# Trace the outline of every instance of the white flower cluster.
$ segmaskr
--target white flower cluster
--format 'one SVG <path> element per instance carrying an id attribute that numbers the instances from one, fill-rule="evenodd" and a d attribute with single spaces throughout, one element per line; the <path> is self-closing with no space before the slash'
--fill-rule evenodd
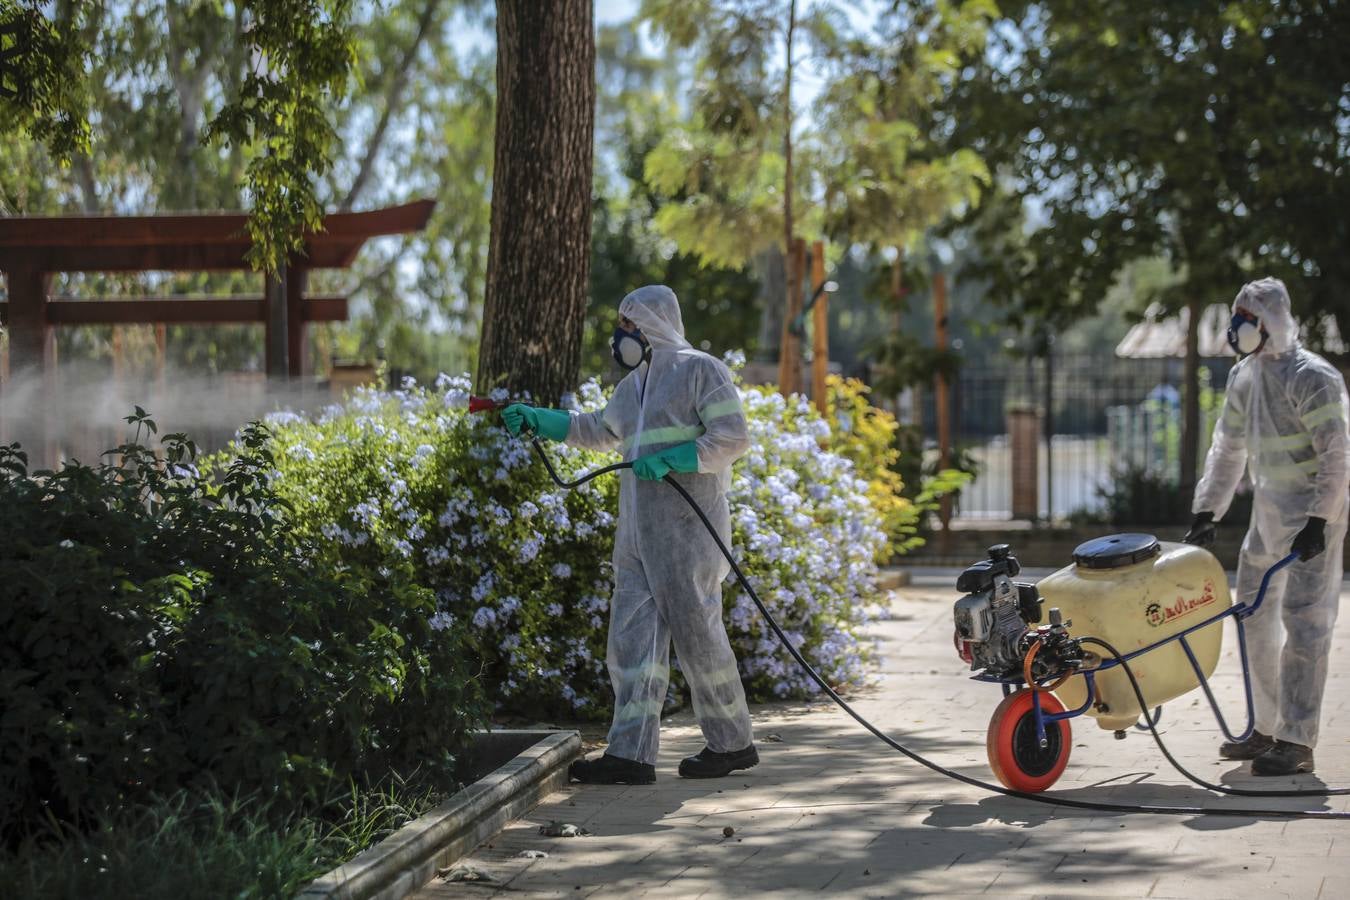
<path id="1" fill-rule="evenodd" d="M 868 483 L 855 476 L 851 461 L 821 449 L 820 442 L 829 436 L 829 426 L 796 397 L 791 404 L 776 393 L 750 389 L 741 391 L 751 434 L 751 449 L 734 469 L 730 496 L 736 545 L 745 549 L 741 564 L 760 598 L 806 657 L 834 684 L 860 681 L 866 657 L 859 633 L 868 618 L 867 606 L 875 595 L 876 561 L 888 545 L 881 521 L 867 496 Z M 782 696 L 813 692 L 816 686 L 784 650 L 740 585 L 731 577 L 727 591 L 731 637 L 747 678 Z"/>
<path id="2" fill-rule="evenodd" d="M 469 414 L 470 379 L 441 375 L 430 389 L 407 382 L 391 393 L 363 387 L 313 420 L 278 416 L 274 425 L 280 489 L 295 507 L 296 524 L 330 544 L 343 565 L 383 570 L 406 566 L 437 595 L 437 608 L 427 621 L 437 640 L 469 641 L 503 702 L 539 709 L 562 708 L 603 715 L 611 703 L 604 659 L 618 480 L 608 476 L 571 491 L 557 488 L 534 458 L 530 444 L 508 434 L 493 414 Z M 732 504 L 736 551 L 761 596 L 808 657 L 836 684 L 861 678 L 865 653 L 858 634 L 874 595 L 875 560 L 887 541 L 850 461 L 820 449 L 830 429 L 805 403 L 755 389 L 743 390 L 753 447 L 733 470 Z M 788 695 L 810 691 L 809 685 L 734 581 L 727 588 L 730 634 L 752 692 Z M 547 452 L 567 479 L 613 460 L 607 455 L 552 444 Z M 580 386 L 574 401 L 584 412 L 602 408 L 606 397 L 597 381 Z"/>

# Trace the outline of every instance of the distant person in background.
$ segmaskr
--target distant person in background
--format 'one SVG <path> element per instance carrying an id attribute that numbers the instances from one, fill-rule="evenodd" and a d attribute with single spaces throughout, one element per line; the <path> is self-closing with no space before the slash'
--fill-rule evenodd
<path id="1" fill-rule="evenodd" d="M 1222 410 L 1193 503 L 1194 520 L 1184 540 L 1205 546 L 1213 541 L 1216 521 L 1226 512 L 1245 469 L 1254 487 L 1253 515 L 1239 558 L 1237 590 L 1239 601 L 1253 603 L 1265 571 L 1291 552 L 1301 559 L 1272 578 L 1262 608 L 1248 621 L 1247 629 L 1255 707 L 1255 731 L 1247 740 L 1226 742 L 1219 748 L 1222 759 L 1251 760 L 1254 775 L 1312 773 L 1331 640 L 1341 587 L 1343 544 L 1347 528 L 1347 493 L 1350 489 L 1350 403 L 1342 375 L 1322 357 L 1301 347 L 1287 289 L 1279 279 L 1266 278 L 1246 284 L 1236 296 L 1228 335 L 1231 346 L 1243 357 L 1230 373 Z"/>

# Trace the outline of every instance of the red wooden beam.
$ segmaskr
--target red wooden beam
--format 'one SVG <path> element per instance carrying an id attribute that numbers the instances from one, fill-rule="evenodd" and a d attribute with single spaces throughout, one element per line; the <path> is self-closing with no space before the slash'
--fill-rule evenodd
<path id="1" fill-rule="evenodd" d="M 343 296 L 311 296 L 304 299 L 303 307 L 304 321 L 311 322 L 346 321 L 349 314 L 348 298 Z"/>
<path id="2" fill-rule="evenodd" d="M 108 300 L 90 301 L 53 301 L 47 305 L 47 321 L 55 325 L 129 324 L 145 323 L 236 323 L 261 321 L 262 310 L 261 301 L 244 298 L 202 299 L 179 302 L 163 299 Z"/>
<path id="3" fill-rule="evenodd" d="M 150 324 L 155 323 L 184 324 L 259 323 L 264 321 L 263 299 L 259 297 L 219 298 L 181 298 L 168 297 L 119 300 L 73 300 L 56 298 L 45 305 L 47 325 Z M 303 304 L 304 320 L 308 322 L 343 321 L 347 318 L 348 302 L 346 297 L 337 296 L 305 297 Z M 0 301 L 0 323 L 8 322 L 8 303 Z"/>
<path id="4" fill-rule="evenodd" d="M 198 212 L 192 213 L 140 216 L 99 216 L 0 217 L 0 246 L 11 247 L 172 246 L 230 244 L 249 244 L 246 214 Z M 334 239 L 349 238 L 367 238 L 378 235 L 412 232 L 424 227 L 435 204 L 434 200 L 425 199 L 398 206 L 360 212 L 336 213 L 325 216 L 323 229 L 309 235 Z"/>

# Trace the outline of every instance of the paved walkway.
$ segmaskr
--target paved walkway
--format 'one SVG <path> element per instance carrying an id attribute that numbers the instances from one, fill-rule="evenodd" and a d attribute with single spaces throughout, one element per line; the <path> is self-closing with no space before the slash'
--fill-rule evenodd
<path id="1" fill-rule="evenodd" d="M 554 795 L 464 862 L 494 877 L 494 885 L 434 882 L 415 895 L 420 900 L 462 896 L 679 897 L 793 896 L 825 892 L 870 898 L 913 895 L 1088 896 L 1188 898 L 1350 897 L 1350 822 L 1291 821 L 1259 817 L 1184 817 L 1073 811 L 992 795 L 940 777 L 895 754 L 830 705 L 764 705 L 753 710 L 762 765 L 714 783 L 683 780 L 674 775 L 678 760 L 702 747 L 700 735 L 688 713 L 668 719 L 654 787 L 575 786 Z M 986 724 L 999 699 L 998 688 L 967 681 L 951 646 L 953 591 L 935 582 L 895 592 L 892 619 L 875 627 L 880 668 L 874 684 L 852 697 L 863 714 L 908 745 L 948 766 L 990 781 L 984 746 Z M 1190 785 L 1168 768 L 1145 733 L 1119 741 L 1083 717 L 1074 721 L 1074 745 L 1068 769 L 1056 788 L 1067 796 L 1145 804 L 1297 807 L 1298 801 L 1219 799 Z M 1252 779 L 1240 765 L 1215 760 L 1219 732 L 1201 696 L 1187 696 L 1163 709 L 1164 736 L 1179 757 L 1206 779 L 1265 788 L 1292 786 L 1294 779 Z M 1318 758 L 1319 776 L 1331 785 L 1350 785 L 1350 621 L 1347 614 L 1338 627 Z M 1222 703 L 1240 715 L 1241 690 L 1230 632 L 1215 686 Z M 568 839 L 542 837 L 537 827 L 552 820 L 580 824 L 593 835 Z M 1350 797 L 1336 797 L 1308 807 L 1350 810 Z M 544 851 L 548 858 L 522 858 L 522 851 Z M 1304 776 L 1301 787 L 1320 783 Z"/>

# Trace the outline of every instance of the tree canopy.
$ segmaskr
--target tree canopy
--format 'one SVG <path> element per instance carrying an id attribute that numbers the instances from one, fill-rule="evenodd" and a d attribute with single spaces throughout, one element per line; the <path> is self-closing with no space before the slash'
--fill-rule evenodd
<path id="1" fill-rule="evenodd" d="M 1014 252 L 997 255 L 1000 295 L 1019 298 L 1019 309 L 1044 321 L 1061 322 L 1093 310 L 1128 261 L 1162 255 L 1171 260 L 1180 276 L 1160 297 L 1175 307 L 1200 296 L 1207 302 L 1229 300 L 1243 281 L 1269 273 L 1288 281 L 1298 312 L 1335 311 L 1344 328 L 1350 321 L 1350 271 L 1343 250 L 1348 234 L 1343 211 L 1350 196 L 1350 59 L 1341 51 L 1350 32 L 1350 4 L 1334 2 L 1243 0 L 1210 4 L 1136 4 L 1041 0 L 1006 3 L 984 63 L 968 71 L 951 104 L 962 135 L 997 167 L 1011 201 L 986 208 L 982 239 L 1012 243 Z"/>

